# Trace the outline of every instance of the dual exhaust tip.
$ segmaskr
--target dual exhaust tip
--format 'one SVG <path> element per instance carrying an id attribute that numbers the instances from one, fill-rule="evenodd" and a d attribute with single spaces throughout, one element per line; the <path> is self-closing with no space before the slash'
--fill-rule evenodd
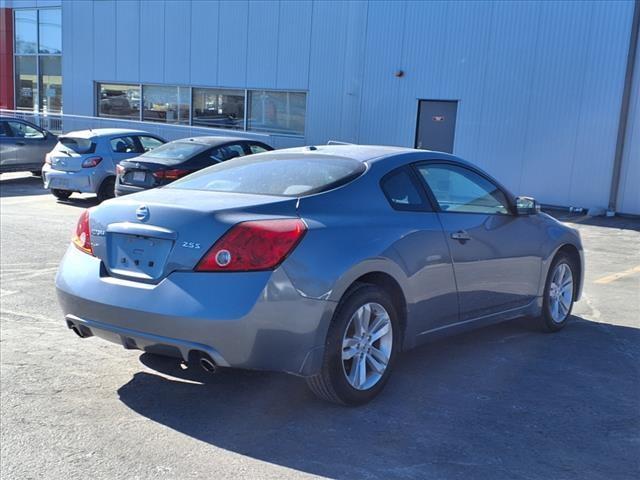
<path id="1" fill-rule="evenodd" d="M 182 368 L 187 368 L 191 365 L 199 365 L 206 373 L 212 374 L 216 372 L 217 368 L 216 364 L 206 352 L 202 351 L 192 351 L 189 356 L 189 362 L 182 362 L 181 364 Z M 91 330 L 83 325 L 74 323 L 71 321 L 67 321 L 68 328 L 72 330 L 79 338 L 87 338 L 93 336 Z"/>

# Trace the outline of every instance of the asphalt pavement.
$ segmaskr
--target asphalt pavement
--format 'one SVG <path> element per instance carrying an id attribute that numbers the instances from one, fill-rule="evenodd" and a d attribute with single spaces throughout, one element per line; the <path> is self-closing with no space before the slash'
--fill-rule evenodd
<path id="1" fill-rule="evenodd" d="M 268 479 L 325 477 L 339 479 L 632 479 L 640 476 L 640 220 L 566 217 L 582 231 L 587 263 L 584 297 L 576 306 L 571 323 L 558 334 L 539 333 L 531 320 L 522 319 L 435 342 L 403 354 L 384 393 L 372 403 L 358 408 L 337 407 L 316 400 L 300 379 L 275 373 L 224 371 L 212 376 L 197 371 L 180 369 L 176 361 L 128 350 L 95 338 L 80 340 L 66 326 L 55 298 L 54 275 L 82 209 L 95 204 L 90 196 L 74 196 L 67 202 L 59 202 L 41 188 L 41 180 L 23 173 L 0 176 L 0 477 L 4 479 Z"/>

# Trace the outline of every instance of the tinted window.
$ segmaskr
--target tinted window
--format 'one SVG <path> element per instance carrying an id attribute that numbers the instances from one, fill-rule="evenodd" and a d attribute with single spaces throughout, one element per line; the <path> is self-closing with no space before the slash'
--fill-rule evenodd
<path id="1" fill-rule="evenodd" d="M 120 153 L 132 153 L 137 151 L 136 143 L 133 137 L 129 136 L 124 136 L 111 139 L 110 143 L 113 152 Z"/>
<path id="2" fill-rule="evenodd" d="M 147 157 L 151 159 L 162 159 L 164 164 L 174 164 L 181 163 L 186 160 L 191 158 L 206 148 L 205 146 L 199 143 L 191 142 L 174 141 L 162 145 L 142 155 L 142 157 Z"/>
<path id="3" fill-rule="evenodd" d="M 6 122 L 0 122 L 0 137 L 6 137 L 10 136 L 10 133 L 7 128 Z"/>
<path id="4" fill-rule="evenodd" d="M 165 143 L 156 138 L 147 136 L 138 136 L 140 142 L 144 151 L 147 152 L 156 148 L 164 144 Z"/>
<path id="5" fill-rule="evenodd" d="M 384 177 L 381 183 L 382 189 L 393 208 L 401 210 L 415 210 L 424 208 L 424 202 L 413 177 L 410 171 L 405 168 L 403 168 L 389 174 Z"/>
<path id="6" fill-rule="evenodd" d="M 7 122 L 13 133 L 13 137 L 26 138 L 43 138 L 44 134 L 39 130 L 26 124 L 19 122 L 10 121 Z"/>
<path id="7" fill-rule="evenodd" d="M 249 144 L 249 148 L 252 154 L 255 154 L 264 152 L 268 151 L 267 149 L 260 145 L 254 144 Z"/>
<path id="8" fill-rule="evenodd" d="M 361 174 L 365 169 L 364 164 L 358 161 L 326 156 L 321 158 L 307 158 L 296 156 L 261 158 L 249 156 L 220 163 L 171 184 L 168 188 L 174 188 L 289 196 L 300 196 L 327 190 L 343 184 Z"/>
<path id="9" fill-rule="evenodd" d="M 110 84 L 99 84 L 98 89 L 99 94 L 98 105 L 98 115 L 104 117 L 140 119 L 140 89 L 139 85 Z"/>
<path id="10" fill-rule="evenodd" d="M 419 165 L 418 170 L 429 186 L 441 210 L 449 212 L 479 213 L 492 214 L 509 214 L 508 202 L 503 192 L 495 185 L 485 178 L 466 168 L 445 164 L 439 165 Z"/>
<path id="11" fill-rule="evenodd" d="M 60 137 L 59 142 L 56 146 L 55 149 L 59 151 L 72 151 L 79 154 L 93 153 L 95 150 L 95 144 L 89 139 L 84 138 L 68 137 Z"/>

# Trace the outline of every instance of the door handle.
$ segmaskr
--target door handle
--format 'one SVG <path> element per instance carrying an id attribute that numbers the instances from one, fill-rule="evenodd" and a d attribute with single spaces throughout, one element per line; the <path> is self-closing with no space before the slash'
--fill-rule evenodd
<path id="1" fill-rule="evenodd" d="M 454 239 L 463 242 L 471 239 L 470 235 L 465 231 L 464 230 L 460 230 L 460 231 L 455 232 L 450 235 L 452 239 Z"/>

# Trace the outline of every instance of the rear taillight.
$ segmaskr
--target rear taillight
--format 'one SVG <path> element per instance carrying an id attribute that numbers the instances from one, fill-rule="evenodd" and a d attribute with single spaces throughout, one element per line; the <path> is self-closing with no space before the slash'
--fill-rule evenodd
<path id="1" fill-rule="evenodd" d="M 190 170 L 178 169 L 171 169 L 167 170 L 162 170 L 153 172 L 153 176 L 158 179 L 175 180 L 184 176 L 192 172 Z"/>
<path id="2" fill-rule="evenodd" d="M 117 175 L 123 175 L 125 172 L 125 167 L 121 166 L 123 165 L 118 164 L 117 166 L 116 164 L 116 171 Z"/>
<path id="3" fill-rule="evenodd" d="M 275 220 L 253 221 L 239 223 L 233 227 L 221 238 L 214 245 L 200 261 L 196 267 L 196 271 L 254 271 L 275 269 L 290 254 L 305 234 L 307 229 L 306 225 L 301 219 L 279 219 Z"/>
<path id="4" fill-rule="evenodd" d="M 91 168 L 96 166 L 102 161 L 102 157 L 96 156 L 95 157 L 91 157 L 86 159 L 82 162 L 82 168 Z"/>
<path id="5" fill-rule="evenodd" d="M 75 246 L 82 251 L 89 254 L 93 255 L 91 243 L 90 227 L 89 222 L 89 210 L 85 210 L 81 215 L 78 221 L 76 228 L 75 234 L 72 240 Z"/>

